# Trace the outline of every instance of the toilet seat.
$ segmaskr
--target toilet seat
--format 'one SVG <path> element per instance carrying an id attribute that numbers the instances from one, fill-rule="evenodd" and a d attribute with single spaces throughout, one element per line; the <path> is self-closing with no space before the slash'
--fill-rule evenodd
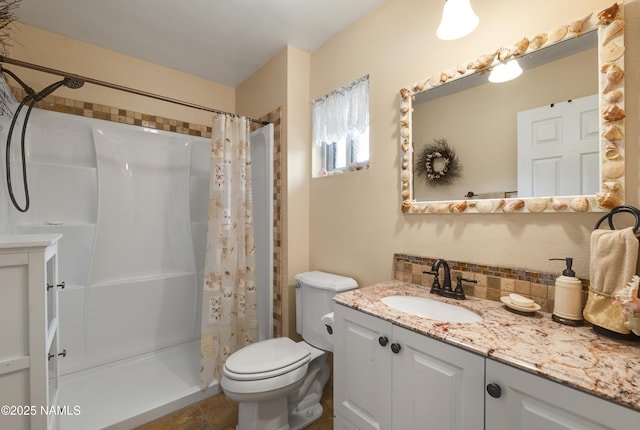
<path id="1" fill-rule="evenodd" d="M 310 350 L 285 337 L 261 341 L 247 346 L 232 354 L 224 364 L 221 385 L 227 396 L 234 400 L 252 402 L 280 396 L 285 397 L 302 384 L 306 374 L 311 355 Z"/>
<path id="2" fill-rule="evenodd" d="M 262 341 L 246 346 L 233 354 L 225 361 L 224 370 L 225 376 L 236 381 L 253 381 L 277 377 L 291 372 L 309 363 L 311 354 L 308 349 L 286 337 L 281 337 Z"/>

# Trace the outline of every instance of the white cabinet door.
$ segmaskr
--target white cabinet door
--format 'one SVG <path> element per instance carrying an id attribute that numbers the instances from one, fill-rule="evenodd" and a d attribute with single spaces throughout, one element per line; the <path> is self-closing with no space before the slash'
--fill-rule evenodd
<path id="1" fill-rule="evenodd" d="M 487 358 L 486 363 L 486 380 L 487 386 L 486 401 L 486 429 L 495 430 L 530 430 L 534 429 L 555 430 L 637 430 L 640 422 L 640 412 L 635 411 L 577 390 L 525 372 Z"/>
<path id="2" fill-rule="evenodd" d="M 393 420 L 392 429 L 484 430 L 484 358 L 480 356 L 394 325 L 393 334 L 394 353 L 400 346 L 399 351 L 393 355 Z"/>
<path id="3" fill-rule="evenodd" d="M 484 426 L 484 358 L 442 342 L 397 326 L 378 318 L 340 305 L 336 305 L 334 331 L 334 408 L 336 415 L 334 430 L 415 430 L 419 429 L 450 430 L 482 430 Z"/>
<path id="4" fill-rule="evenodd" d="M 363 430 L 387 430 L 391 428 L 391 367 L 392 355 L 389 348 L 392 334 L 392 324 L 383 320 L 336 304 L 335 311 L 334 340 L 334 411 L 345 419 L 336 420 L 343 428 Z"/>

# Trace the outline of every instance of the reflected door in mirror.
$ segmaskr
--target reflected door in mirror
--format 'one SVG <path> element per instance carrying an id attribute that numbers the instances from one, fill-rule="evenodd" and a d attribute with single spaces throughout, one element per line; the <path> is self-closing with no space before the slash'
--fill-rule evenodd
<path id="1" fill-rule="evenodd" d="M 598 137 L 599 124 L 598 113 L 598 94 L 593 95 L 524 111 L 518 113 L 518 197 L 595 194 L 599 189 L 599 160 Z"/>

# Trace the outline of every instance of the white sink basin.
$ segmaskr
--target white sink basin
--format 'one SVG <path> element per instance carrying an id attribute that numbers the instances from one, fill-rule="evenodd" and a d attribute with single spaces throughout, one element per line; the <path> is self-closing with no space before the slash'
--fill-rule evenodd
<path id="1" fill-rule="evenodd" d="M 394 309 L 410 314 L 438 321 L 449 322 L 468 323 L 481 321 L 482 317 L 474 312 L 462 307 L 457 306 L 421 297 L 407 296 L 389 296 L 382 298 L 382 302 L 386 305 Z"/>

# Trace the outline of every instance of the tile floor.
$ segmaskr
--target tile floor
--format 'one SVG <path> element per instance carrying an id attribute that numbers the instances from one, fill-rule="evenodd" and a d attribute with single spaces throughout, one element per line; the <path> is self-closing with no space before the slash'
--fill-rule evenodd
<path id="1" fill-rule="evenodd" d="M 236 430 L 238 407 L 237 402 L 228 399 L 222 392 L 216 395 L 186 407 L 171 414 L 136 428 L 135 430 Z M 333 387 L 332 376 L 324 388 L 323 397 L 321 403 L 324 410 L 323 417 L 304 430 L 333 430 Z"/>

